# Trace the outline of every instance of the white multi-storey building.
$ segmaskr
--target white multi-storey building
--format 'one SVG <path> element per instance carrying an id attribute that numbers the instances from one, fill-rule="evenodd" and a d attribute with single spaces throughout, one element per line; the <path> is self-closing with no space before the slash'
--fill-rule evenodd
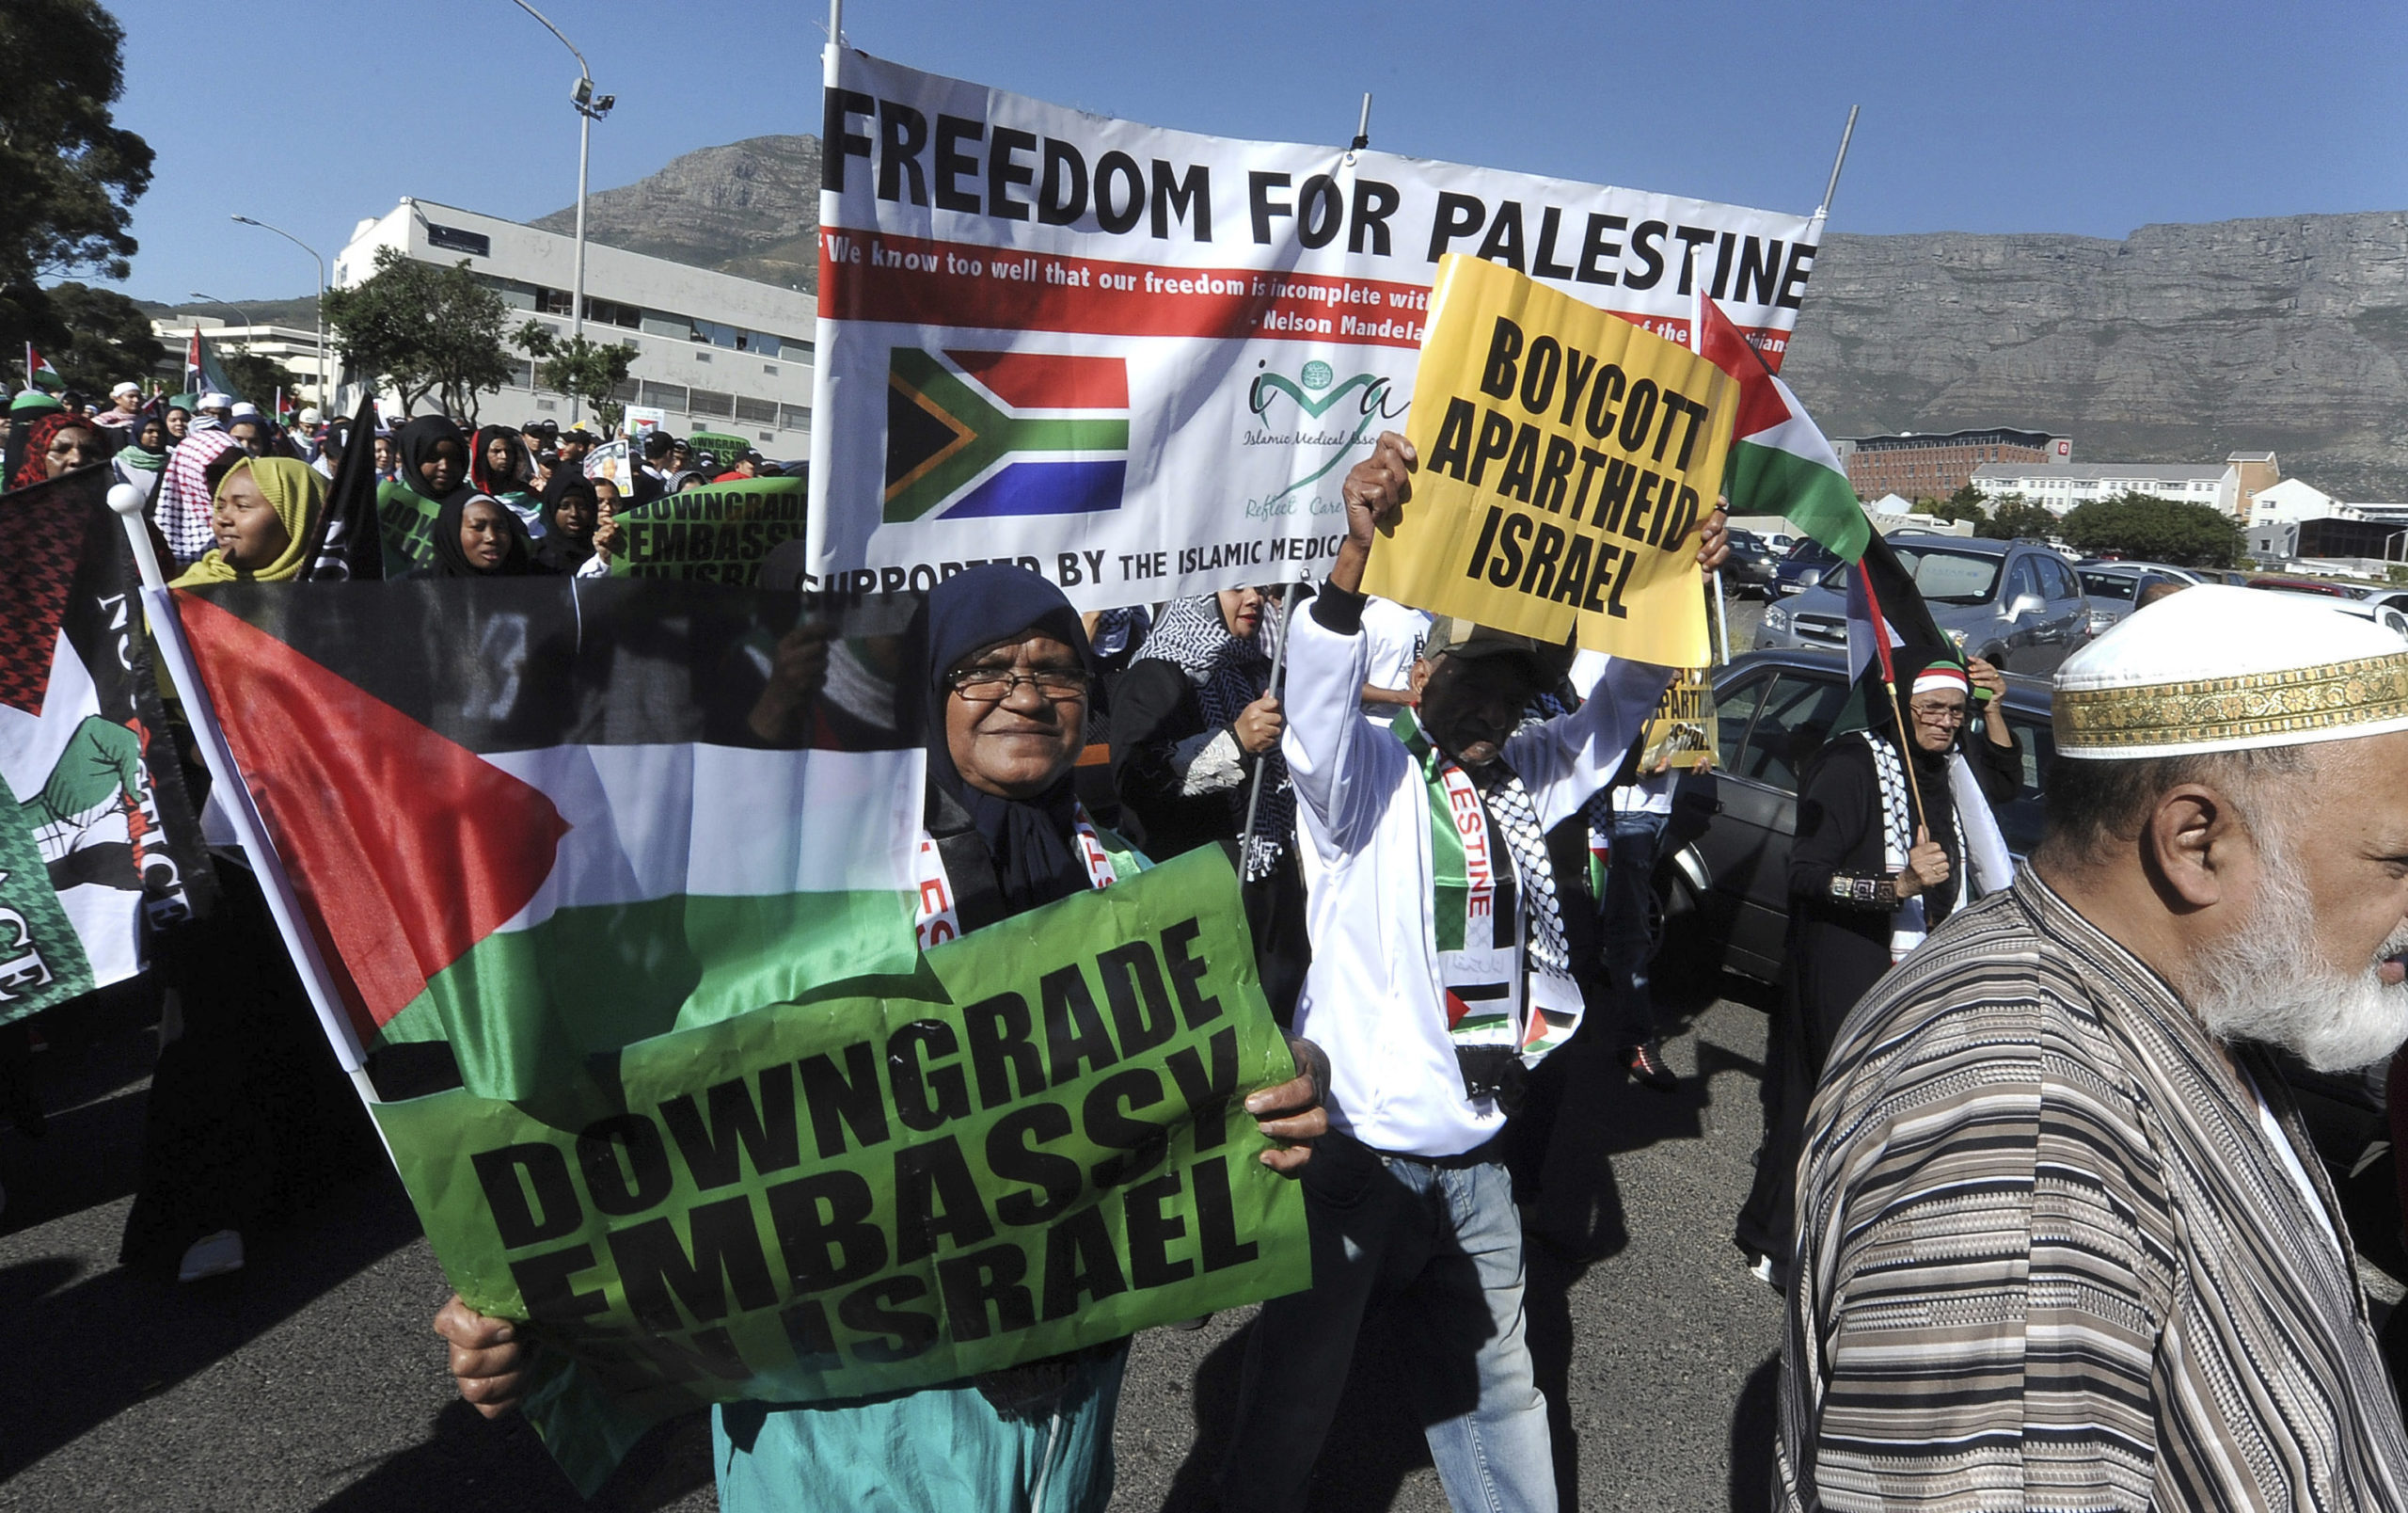
<path id="1" fill-rule="evenodd" d="M 2256 496 L 2279 479 L 2278 464 L 2273 453 L 2235 453 L 2222 465 L 2077 463 L 2052 464 L 2004 462 L 1979 467 L 1972 473 L 1972 485 L 1988 499 L 2019 494 L 2061 515 L 2086 502 L 2121 498 L 2127 491 L 2176 502 L 2210 504 L 2248 523 Z"/>
<path id="2" fill-rule="evenodd" d="M 737 435 L 777 459 L 802 458 L 809 452 L 816 306 L 809 294 L 589 242 L 587 247 L 585 334 L 594 342 L 631 343 L 638 351 L 618 400 L 666 410 L 673 432 L 706 430 Z M 570 332 L 575 266 L 575 239 L 479 213 L 407 198 L 384 217 L 363 221 L 336 257 L 331 276 L 335 287 L 351 287 L 373 275 L 376 251 L 388 246 L 418 261 L 449 265 L 464 262 L 515 311 L 544 322 L 564 340 Z M 514 424 L 539 418 L 568 422 L 571 401 L 534 387 L 532 364 L 521 357 L 513 381 L 480 406 L 489 419 Z"/>

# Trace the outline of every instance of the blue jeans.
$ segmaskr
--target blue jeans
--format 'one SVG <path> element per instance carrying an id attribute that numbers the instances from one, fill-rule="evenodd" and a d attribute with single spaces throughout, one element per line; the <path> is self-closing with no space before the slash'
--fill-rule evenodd
<path id="1" fill-rule="evenodd" d="M 1657 1033 L 1650 989 L 1650 969 L 1654 947 L 1647 930 L 1653 877 L 1669 815 L 1628 811 L 1616 814 L 1602 914 L 1605 964 L 1614 1005 L 1615 1047 L 1624 1050 L 1655 1038 Z"/>
<path id="2" fill-rule="evenodd" d="M 1375 1153 L 1342 1135 L 1324 1137 L 1302 1174 L 1315 1265 L 1311 1289 L 1266 1303 L 1250 1332 L 1229 1457 L 1222 1473 L 1222 1506 L 1255 1513 L 1301 1509 L 1352 1362 L 1362 1320 L 1373 1303 L 1395 1304 L 1412 1314 L 1398 1335 L 1424 1356 L 1411 1375 L 1434 1467 L 1457 1513 L 1550 1513 L 1558 1505 L 1545 1398 L 1536 1384 L 1525 1331 L 1522 1237 L 1507 1172 L 1497 1161 L 1450 1168 Z"/>

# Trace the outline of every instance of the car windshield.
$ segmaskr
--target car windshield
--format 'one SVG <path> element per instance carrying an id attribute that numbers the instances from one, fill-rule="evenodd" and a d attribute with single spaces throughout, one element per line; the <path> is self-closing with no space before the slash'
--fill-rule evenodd
<path id="1" fill-rule="evenodd" d="M 1801 540 L 1792 549 L 1787 561 L 1802 565 L 1811 565 L 1839 561 L 1836 555 L 1819 543 L 1809 538 Z"/>
<path id="2" fill-rule="evenodd" d="M 2131 601 L 2134 597 L 2139 581 L 2136 576 L 2090 571 L 2083 571 L 2079 574 L 2086 597 Z"/>
<path id="3" fill-rule="evenodd" d="M 2003 558 L 1953 551 L 1901 547 L 1895 549 L 1897 558 L 1912 577 L 1926 601 L 1957 605 L 1977 605 L 1989 600 L 1997 582 Z"/>

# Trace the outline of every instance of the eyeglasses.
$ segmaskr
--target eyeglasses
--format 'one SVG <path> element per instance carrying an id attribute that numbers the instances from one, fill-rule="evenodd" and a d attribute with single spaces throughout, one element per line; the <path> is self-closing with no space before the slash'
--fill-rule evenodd
<path id="1" fill-rule="evenodd" d="M 1956 725 L 1963 723 L 1968 718 L 1968 709 L 1962 705 L 1909 702 L 1909 710 L 1916 719 L 1935 724 Z"/>
<path id="2" fill-rule="evenodd" d="M 1043 667 L 1024 672 L 1009 667 L 974 667 L 955 670 L 947 675 L 946 682 L 963 700 L 974 703 L 998 703 L 1009 698 L 1023 682 L 1035 686 L 1040 695 L 1053 702 L 1065 702 L 1085 696 L 1091 680 L 1085 669 L 1073 667 Z"/>

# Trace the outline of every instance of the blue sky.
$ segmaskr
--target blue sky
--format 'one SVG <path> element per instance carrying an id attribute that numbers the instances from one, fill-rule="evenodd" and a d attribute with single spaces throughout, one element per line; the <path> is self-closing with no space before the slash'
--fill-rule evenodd
<path id="1" fill-rule="evenodd" d="M 2148 222 L 2408 208 L 2408 155 L 2396 104 L 2408 75 L 2408 9 L 2392 1 L 2269 8 L 2260 3 L 1771 4 L 1757 0 L 1493 0 L 1404 3 L 1100 0 L 849 0 L 844 28 L 854 46 L 928 70 L 1116 116 L 1217 135 L 1333 143 L 1351 135 L 1361 91 L 1374 92 L 1373 144 L 1389 151 L 1800 212 L 1816 202 L 1849 104 L 1864 107 L 1831 222 L 1841 231 L 2051 231 L 2115 237 Z M 126 292 L 178 302 L 194 290 L 239 301 L 307 293 L 316 277 L 306 255 L 230 214 L 274 221 L 328 254 L 405 194 L 529 219 L 574 201 L 577 150 L 573 59 L 511 0 L 407 0 L 392 5 L 254 0 L 206 22 L 182 0 L 114 0 L 129 36 L 123 122 L 157 149 L 158 177 L 135 214 L 141 249 Z M 578 42 L 618 109 L 594 132 L 593 186 L 630 183 L 686 151 L 758 135 L 816 131 L 824 3 L 552 0 L 542 8 Z"/>

